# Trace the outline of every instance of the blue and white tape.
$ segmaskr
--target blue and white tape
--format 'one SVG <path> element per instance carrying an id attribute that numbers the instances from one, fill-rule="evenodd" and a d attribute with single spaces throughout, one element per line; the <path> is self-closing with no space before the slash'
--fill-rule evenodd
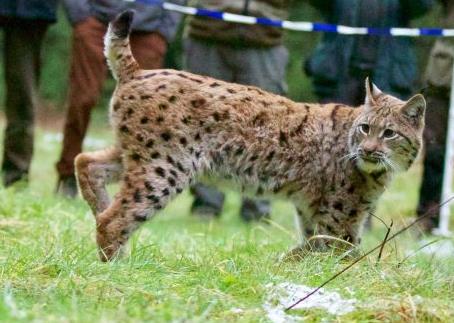
<path id="1" fill-rule="evenodd" d="M 355 27 L 315 22 L 294 21 L 278 20 L 261 17 L 257 17 L 234 14 L 213 10 L 179 5 L 174 3 L 155 0 L 124 0 L 130 2 L 137 2 L 149 5 L 161 6 L 166 10 L 177 12 L 188 15 L 207 17 L 214 19 L 237 23 L 254 25 L 252 24 L 278 27 L 287 30 L 309 32 L 327 32 L 348 35 L 376 35 L 380 36 L 411 37 L 429 36 L 446 37 L 454 37 L 454 29 L 430 28 L 400 28 L 396 27 L 386 28 L 364 27 Z"/>

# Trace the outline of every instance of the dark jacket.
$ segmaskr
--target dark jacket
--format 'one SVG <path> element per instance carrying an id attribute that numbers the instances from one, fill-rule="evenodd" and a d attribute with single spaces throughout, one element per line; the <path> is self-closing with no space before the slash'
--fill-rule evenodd
<path id="1" fill-rule="evenodd" d="M 0 17 L 7 18 L 15 18 L 35 20 L 39 20 L 52 22 L 56 21 L 56 9 L 58 0 L 0 0 Z"/>
<path id="2" fill-rule="evenodd" d="M 382 90 L 401 97 L 405 97 L 411 94 L 417 75 L 416 59 L 411 39 L 406 37 L 391 37 L 384 36 L 377 37 L 376 50 L 376 61 L 372 73 L 373 80 Z M 306 71 L 313 79 L 316 92 L 323 95 L 336 97 L 337 91 L 342 91 L 342 79 L 349 74 L 351 61 L 356 37 L 331 33 L 326 33 L 306 64 Z M 382 18 L 377 19 L 381 22 L 381 26 L 361 26 L 364 27 L 408 27 L 411 19 L 418 17 L 428 11 L 433 4 L 434 0 L 380 0 L 379 4 Z M 311 0 L 310 3 L 321 11 L 328 23 L 351 26 L 358 26 L 359 0 Z"/>
<path id="3" fill-rule="evenodd" d="M 178 13 L 165 10 L 162 7 L 154 5 L 148 5 L 136 2 L 129 2 L 122 0 L 62 0 L 70 21 L 73 24 L 92 16 L 107 24 L 111 20 L 119 13 L 127 9 L 135 9 L 135 14 L 133 24 L 133 30 L 137 31 L 154 32 L 158 32 L 165 37 L 168 42 L 172 40 L 176 32 L 181 19 L 182 15 Z M 178 4 L 185 4 L 186 0 L 172 0 L 171 2 Z"/>
<path id="4" fill-rule="evenodd" d="M 188 35 L 197 39 L 209 42 L 227 44 L 232 46 L 247 47 L 268 47 L 280 45 L 283 39 L 283 30 L 272 26 L 254 25 L 249 25 L 234 23 L 197 16 L 189 18 L 187 31 Z M 265 17 L 280 20 L 285 20 L 288 16 L 288 12 L 291 0 L 238 0 L 234 1 L 228 0 L 198 0 L 193 2 L 198 7 L 237 14 L 248 15 L 258 17 Z"/>

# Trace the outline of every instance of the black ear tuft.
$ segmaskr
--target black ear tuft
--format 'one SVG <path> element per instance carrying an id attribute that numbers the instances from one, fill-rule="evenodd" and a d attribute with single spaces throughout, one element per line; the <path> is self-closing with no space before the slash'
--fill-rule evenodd
<path id="1" fill-rule="evenodd" d="M 131 10 L 126 10 L 118 15 L 111 23 L 112 32 L 119 38 L 121 39 L 126 38 L 129 34 L 131 30 L 132 23 L 135 11 Z"/>

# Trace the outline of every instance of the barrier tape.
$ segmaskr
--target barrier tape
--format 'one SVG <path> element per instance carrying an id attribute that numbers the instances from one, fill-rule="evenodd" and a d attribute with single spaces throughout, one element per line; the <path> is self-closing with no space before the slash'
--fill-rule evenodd
<path id="1" fill-rule="evenodd" d="M 129 2 L 136 2 L 148 5 L 154 5 L 163 7 L 163 9 L 181 13 L 187 15 L 207 17 L 214 19 L 243 24 L 271 26 L 293 31 L 312 32 L 325 32 L 336 33 L 346 35 L 375 35 L 379 36 L 410 37 L 430 36 L 443 37 L 454 37 L 454 29 L 430 28 L 402 28 L 394 27 L 388 28 L 366 27 L 355 27 L 316 22 L 312 22 L 279 20 L 262 17 L 257 17 L 235 14 L 202 8 L 190 7 L 157 0 L 123 0 Z"/>

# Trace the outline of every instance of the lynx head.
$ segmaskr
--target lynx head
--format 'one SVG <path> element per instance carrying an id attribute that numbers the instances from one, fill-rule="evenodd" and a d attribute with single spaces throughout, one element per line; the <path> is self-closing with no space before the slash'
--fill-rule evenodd
<path id="1" fill-rule="evenodd" d="M 424 97 L 418 93 L 407 101 L 402 101 L 393 96 L 382 93 L 377 87 L 366 79 L 366 99 L 361 112 L 354 122 L 349 134 L 349 142 L 350 156 L 355 160 L 360 170 L 369 173 L 388 171 L 403 171 L 408 169 L 416 158 L 422 145 L 422 135 L 424 127 L 424 116 L 426 105 Z"/>

